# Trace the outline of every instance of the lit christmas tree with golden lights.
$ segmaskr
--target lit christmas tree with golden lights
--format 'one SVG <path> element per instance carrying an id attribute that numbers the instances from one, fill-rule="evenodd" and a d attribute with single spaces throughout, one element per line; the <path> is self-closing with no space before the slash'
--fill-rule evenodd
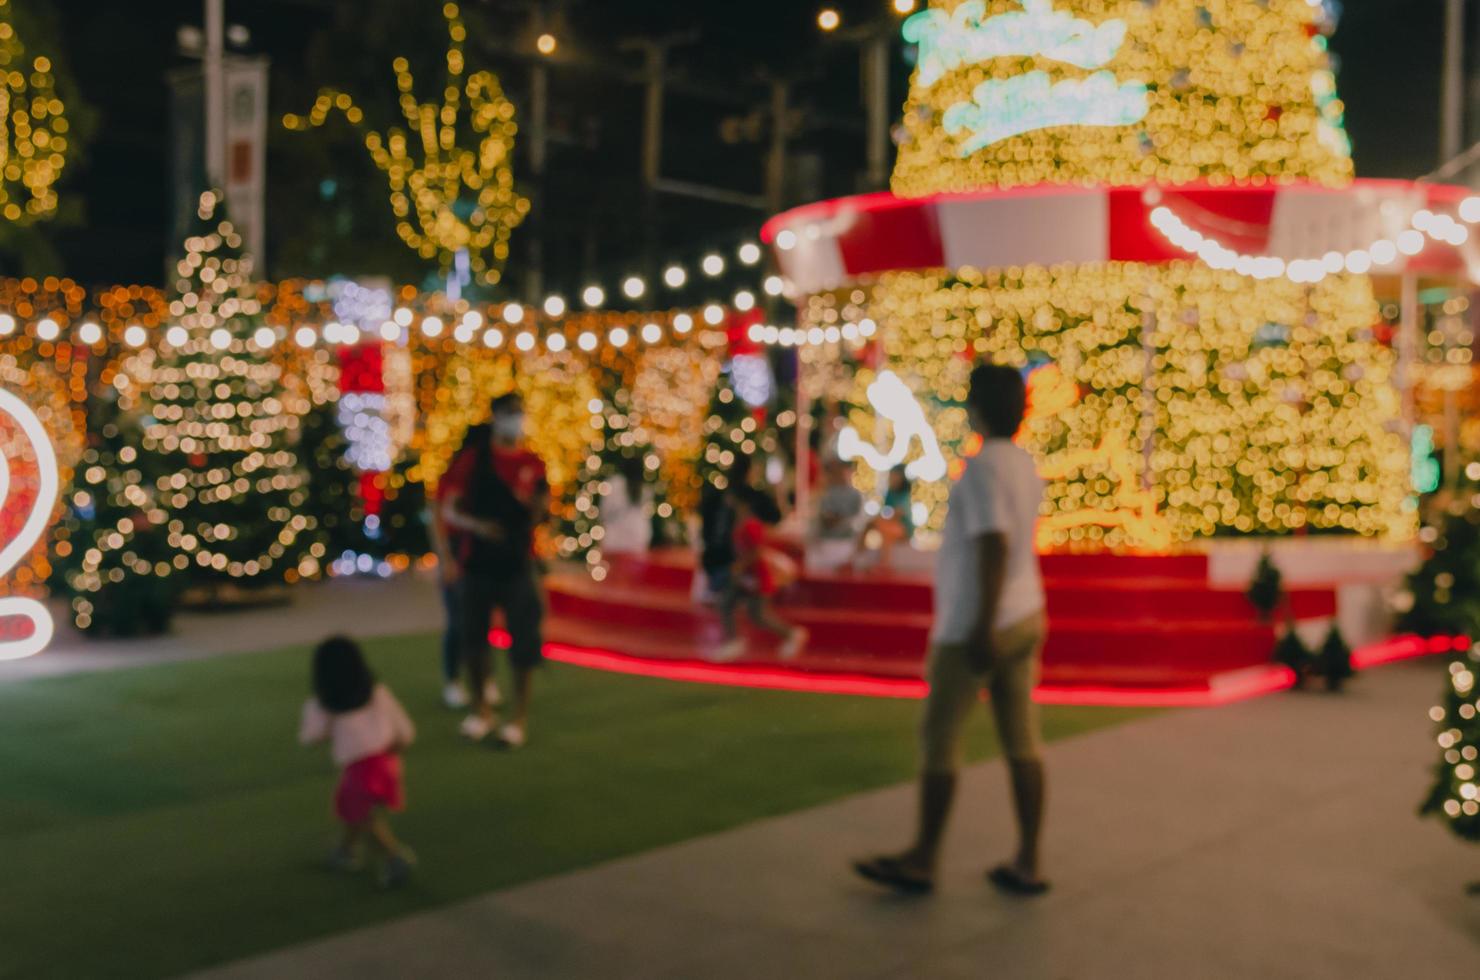
<path id="1" fill-rule="evenodd" d="M 174 561 L 192 583 L 207 586 L 214 597 L 227 582 L 249 589 L 318 573 L 325 546 L 313 539 L 315 521 L 305 513 L 309 485 L 297 453 L 301 418 L 308 406 L 295 403 L 270 352 L 278 337 L 266 324 L 250 278 L 250 260 L 241 254 L 241 237 L 228 218 L 216 192 L 205 192 L 200 199 L 197 230 L 185 241 L 185 254 L 178 262 L 171 325 L 158 352 L 143 351 L 145 392 L 144 450 L 160 462 L 156 491 Z"/>
<path id="2" fill-rule="evenodd" d="M 1036 390 L 1038 368 L 1054 367 L 1053 411 L 1035 411 L 1019 439 L 1036 454 L 1050 483 L 1043 546 L 1160 549 L 1198 537 L 1225 534 L 1345 533 L 1403 537 L 1413 528 L 1393 352 L 1374 336 L 1379 313 L 1370 277 L 1342 272 L 1309 283 L 1219 270 L 1191 257 L 1160 264 L 1114 261 L 1053 265 L 1022 263 L 881 274 L 861 290 L 815 294 L 802 311 L 808 327 L 871 318 L 881 323 L 880 359 L 862 365 L 842 396 L 861 406 L 868 386 L 886 367 L 907 380 L 954 464 L 972 445 L 964 403 L 969 370 L 979 356 L 1020 367 Z M 1298 0 L 1235 3 L 1204 0 L 937 0 L 904 25 L 919 54 L 904 119 L 893 189 L 905 198 L 1040 185 L 1026 201 L 1116 186 L 1219 189 L 1305 183 L 1336 187 L 1351 181 L 1352 164 L 1325 39 L 1334 25 L 1324 5 Z M 943 515 L 944 482 L 916 488 L 935 525 Z M 1042 233 L 1024 211 L 1023 227 L 1000 229 L 1003 240 Z M 879 422 L 860 409 L 854 422 L 866 432 Z"/>

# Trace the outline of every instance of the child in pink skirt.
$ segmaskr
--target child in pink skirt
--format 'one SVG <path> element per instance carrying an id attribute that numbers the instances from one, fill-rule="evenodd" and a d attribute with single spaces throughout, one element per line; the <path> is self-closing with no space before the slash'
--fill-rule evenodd
<path id="1" fill-rule="evenodd" d="M 344 826 L 344 836 L 330 857 L 331 868 L 351 872 L 361 868 L 361 847 L 367 840 L 382 855 L 381 882 L 386 888 L 401 885 L 408 879 L 416 861 L 413 852 L 394 837 L 384 814 L 403 810 L 404 796 L 400 753 L 415 740 L 415 726 L 388 687 L 377 683 L 357 644 L 338 636 L 322 643 L 314 653 L 312 673 L 313 696 L 304 705 L 299 739 L 303 745 L 330 742 L 333 759 L 343 770 L 335 796 L 335 812 Z"/>

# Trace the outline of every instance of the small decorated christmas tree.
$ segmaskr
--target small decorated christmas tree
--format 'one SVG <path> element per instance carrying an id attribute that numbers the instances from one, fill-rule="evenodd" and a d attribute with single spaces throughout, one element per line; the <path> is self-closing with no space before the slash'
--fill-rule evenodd
<path id="1" fill-rule="evenodd" d="M 159 460 L 142 450 L 140 419 L 123 402 L 124 395 L 118 388 L 106 388 L 88 402 L 88 444 L 78 466 L 55 533 L 53 587 L 70 601 L 74 625 L 87 635 L 146 636 L 163 632 L 169 627 L 182 582 L 181 563 L 167 541 L 166 516 L 159 506 L 155 480 L 161 472 Z"/>
<path id="2" fill-rule="evenodd" d="M 276 583 L 294 580 L 313 567 L 313 518 L 305 513 L 309 483 L 298 456 L 300 416 L 289 403 L 281 369 L 267 354 L 278 338 L 266 323 L 250 279 L 250 262 L 241 253 L 241 236 L 225 215 L 218 193 L 208 191 L 200 196 L 197 225 L 178 263 L 171 313 L 174 320 L 148 379 L 143 449 L 159 459 L 162 472 L 156 483 L 160 509 L 166 514 L 169 545 L 183 558 L 191 583 L 200 587 L 197 598 L 216 602 Z"/>
<path id="3" fill-rule="evenodd" d="M 1268 622 L 1272 620 L 1283 599 L 1282 574 L 1274 564 L 1268 550 L 1261 557 L 1254 577 L 1246 594 L 1252 605 L 1258 610 L 1263 621 Z"/>
<path id="4" fill-rule="evenodd" d="M 1444 820 L 1455 834 L 1468 841 L 1480 843 L 1480 761 L 1480 688 L 1480 645 L 1476 645 L 1467 655 L 1451 663 L 1442 704 L 1431 709 L 1430 716 L 1436 726 L 1436 740 L 1441 756 L 1437 766 L 1435 784 L 1422 809 L 1422 814 L 1437 816 Z"/>
<path id="5" fill-rule="evenodd" d="M 1334 623 L 1316 659 L 1316 666 L 1329 691 L 1339 692 L 1345 684 L 1355 673 L 1352 661 L 1352 650 Z"/>
<path id="6" fill-rule="evenodd" d="M 1432 535 L 1431 552 L 1419 569 L 1409 576 L 1406 590 L 1412 602 L 1400 617 L 1397 626 L 1400 631 L 1427 636 L 1440 635 L 1463 635 L 1480 637 L 1480 515 L 1466 506 L 1442 511 L 1440 526 L 1427 529 L 1425 533 Z"/>

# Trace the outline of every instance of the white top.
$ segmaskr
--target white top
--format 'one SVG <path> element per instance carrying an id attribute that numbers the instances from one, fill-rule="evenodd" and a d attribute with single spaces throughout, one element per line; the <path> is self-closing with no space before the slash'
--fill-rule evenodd
<path id="1" fill-rule="evenodd" d="M 344 767 L 387 750 L 394 746 L 405 747 L 414 741 L 416 732 L 414 724 L 393 694 L 383 685 L 376 685 L 368 704 L 354 711 L 336 715 L 323 708 L 315 698 L 309 698 L 303 708 L 299 739 L 305 745 L 331 740 L 332 756 L 337 765 Z"/>
<path id="2" fill-rule="evenodd" d="M 935 624 L 931 642 L 948 645 L 966 641 L 977 624 L 981 602 L 978 538 L 988 533 L 1001 532 L 1007 540 L 1004 580 L 993 630 L 1012 626 L 1045 608 L 1045 597 L 1035 546 L 1035 534 L 1044 488 L 1031 455 L 1006 439 L 989 439 L 950 491 L 948 509 L 937 560 L 935 586 Z"/>
<path id="3" fill-rule="evenodd" d="M 628 554 L 646 552 L 651 545 L 654 496 L 652 488 L 645 485 L 640 492 L 639 500 L 635 505 L 631 499 L 626 478 L 620 474 L 614 474 L 609 481 L 610 491 L 603 496 L 600 505 L 600 517 L 604 531 L 601 546 L 603 551 L 609 554 Z"/>

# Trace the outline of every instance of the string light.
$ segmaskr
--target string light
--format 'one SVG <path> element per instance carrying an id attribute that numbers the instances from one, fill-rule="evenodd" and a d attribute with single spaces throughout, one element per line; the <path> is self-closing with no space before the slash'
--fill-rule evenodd
<path id="1" fill-rule="evenodd" d="M 543 309 L 548 317 L 557 318 L 564 314 L 566 308 L 566 304 L 563 298 L 556 295 L 552 295 L 545 300 Z"/>
<path id="2" fill-rule="evenodd" d="M 51 217 L 57 210 L 58 198 L 55 187 L 63 172 L 70 147 L 70 125 L 63 102 L 57 97 L 52 62 L 43 54 L 29 57 L 13 21 L 13 7 L 8 0 L 0 0 L 0 113 L 4 123 L 0 146 L 0 217 L 10 223 L 23 226 Z"/>
<path id="3" fill-rule="evenodd" d="M 582 292 L 583 300 L 588 308 L 594 308 L 602 306 L 605 301 L 605 292 L 600 286 L 590 285 Z"/>
<path id="4" fill-rule="evenodd" d="M 43 424 L 31 407 L 10 391 L 0 387 L 0 417 L 5 419 L 25 437 L 23 445 L 17 446 L 13 437 L 0 447 L 0 526 L 6 530 L 6 540 L 0 550 L 0 579 L 5 579 L 42 540 L 50 523 L 58 496 L 60 479 L 56 452 Z M 46 607 L 36 600 L 11 595 L 0 598 L 0 618 L 12 618 L 31 622 L 31 632 L 25 638 L 0 640 L 0 661 L 17 660 L 37 654 L 48 646 L 54 634 L 54 623 Z M 23 486 L 30 492 L 27 496 L 14 491 Z"/>
<path id="5" fill-rule="evenodd" d="M 521 323 L 525 316 L 525 310 L 520 304 L 510 302 L 503 307 L 502 314 L 505 321 L 512 325 L 517 325 Z"/>
<path id="6" fill-rule="evenodd" d="M 290 131 L 322 126 L 332 111 L 341 112 L 350 124 L 365 133 L 364 142 L 373 162 L 387 179 L 398 235 L 425 260 L 437 260 L 444 271 L 450 271 L 459 256 L 465 256 L 474 274 L 484 283 L 497 283 L 509 254 L 510 236 L 529 213 L 530 202 L 515 191 L 512 164 L 516 132 L 514 109 L 493 72 L 480 71 L 464 78 L 466 29 L 456 4 L 448 2 L 443 8 L 450 40 L 446 58 L 448 80 L 440 102 L 419 103 L 414 95 L 415 81 L 405 57 L 394 60 L 400 106 L 408 128 L 393 127 L 383 134 L 366 128 L 364 113 L 349 95 L 332 89 L 323 90 L 307 117 L 289 114 L 283 122 Z M 468 116 L 465 131 L 459 123 L 466 108 Z"/>
<path id="7" fill-rule="evenodd" d="M 758 245 L 754 243 L 745 243 L 740 248 L 738 252 L 739 261 L 746 266 L 752 266 L 758 264 L 762 257 L 762 251 Z"/>
<path id="8" fill-rule="evenodd" d="M 686 283 L 688 278 L 687 273 L 682 267 L 674 265 L 667 268 L 664 273 L 664 283 L 671 288 L 676 289 L 683 287 Z"/>
<path id="9" fill-rule="evenodd" d="M 726 266 L 723 257 L 715 253 L 710 253 L 703 258 L 701 262 L 701 267 L 704 273 L 712 278 L 717 277 L 723 274 Z"/>

